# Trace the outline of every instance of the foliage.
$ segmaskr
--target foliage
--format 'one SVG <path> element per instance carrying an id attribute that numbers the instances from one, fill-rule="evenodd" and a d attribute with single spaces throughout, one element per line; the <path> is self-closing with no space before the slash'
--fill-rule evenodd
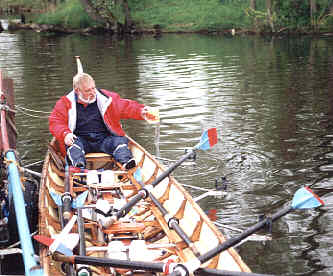
<path id="1" fill-rule="evenodd" d="M 311 19 L 311 11 L 310 0 L 292 0 L 288 1 L 284 0 L 274 0 L 273 2 L 271 19 L 278 31 L 279 30 L 287 29 L 302 30 L 308 30 L 312 29 L 316 30 L 320 27 L 329 27 L 331 20 L 330 7 L 333 3 L 333 0 L 315 0 L 317 12 L 313 14 Z M 248 17 L 252 18 L 252 21 L 256 20 L 257 28 L 262 30 L 268 27 L 268 14 L 265 6 L 262 5 L 262 0 L 261 3 L 260 8 L 254 11 L 253 9 L 249 8 L 245 10 Z"/>
<path id="2" fill-rule="evenodd" d="M 0 3 L 0 7 L 3 8 L 7 7 L 11 5 L 17 5 L 27 7 L 25 8 L 39 9 L 43 8 L 45 5 L 45 0 L 1 0 Z"/>
<path id="3" fill-rule="evenodd" d="M 67 1 L 63 4 L 59 4 L 56 10 L 57 11 L 45 13 L 40 15 L 37 20 L 37 23 L 42 24 L 47 24 L 60 25 L 64 27 L 79 28 L 84 28 L 96 25 L 96 22 L 91 19 L 84 10 L 79 0 L 70 0 L 72 1 Z"/>
<path id="4" fill-rule="evenodd" d="M 276 31 L 287 29 L 302 30 L 311 30 L 328 29 L 333 26 L 333 20 L 329 10 L 333 8 L 333 0 L 315 0 L 316 6 L 316 12 L 311 14 L 310 0 L 272 0 L 272 10 L 269 14 L 266 8 L 267 0 L 256 0 L 256 10 L 250 9 L 250 0 L 127 0 L 131 12 L 130 15 L 137 27 L 144 29 L 151 29 L 158 24 L 164 31 L 199 31 L 203 30 L 212 31 L 224 30 L 233 28 L 238 29 L 255 29 L 259 31 L 271 30 L 273 25 Z M 80 0 L 0 0 L 0 7 L 17 4 L 22 4 L 26 7 L 32 7 L 44 10 L 52 4 L 57 2 L 57 8 L 55 12 L 49 12 L 40 16 L 38 20 L 39 23 L 58 24 L 74 28 L 81 28 L 97 24 L 87 15 L 85 10 L 81 7 Z M 94 10 L 106 23 L 125 23 L 125 17 L 123 4 L 125 0 L 89 0 Z"/>
<path id="5" fill-rule="evenodd" d="M 258 32 L 265 31 L 266 28 L 268 28 L 269 24 L 268 14 L 266 10 L 263 11 L 259 10 L 255 10 L 249 7 L 245 9 L 245 14 L 250 18 L 252 18 L 252 21 L 255 22 L 255 27 L 257 31 Z M 273 11 L 272 20 L 275 21 L 276 15 Z"/>
<path id="6" fill-rule="evenodd" d="M 329 0 L 315 0 L 317 12 L 313 14 L 311 19 L 311 12 L 310 1 L 299 0 L 287 1 L 279 0 L 275 0 L 274 10 L 276 11 L 277 16 L 276 21 L 281 27 L 286 26 L 289 28 L 298 29 L 306 29 L 313 28 L 318 29 L 319 25 L 323 26 L 329 22 L 327 17 L 330 17 L 329 11 L 333 1 Z"/>
<path id="7" fill-rule="evenodd" d="M 292 28 L 304 27 L 310 24 L 310 9 L 309 2 L 303 0 L 287 1 L 283 1 L 279 0 L 275 2 L 274 8 L 277 14 L 277 20 L 280 26 L 289 26 Z"/>
<path id="8" fill-rule="evenodd" d="M 249 18 L 245 17 L 244 10 L 248 5 L 248 1 L 240 0 L 235 1 L 225 0 L 222 2 L 219 0 L 196 0 L 188 1 L 172 0 L 154 1 L 144 0 L 138 1 L 134 0 L 130 2 L 134 21 L 138 22 L 145 27 L 151 27 L 155 25 L 159 25 L 167 31 L 186 31 L 209 30 L 229 29 L 235 27 L 246 27 L 250 22 Z"/>

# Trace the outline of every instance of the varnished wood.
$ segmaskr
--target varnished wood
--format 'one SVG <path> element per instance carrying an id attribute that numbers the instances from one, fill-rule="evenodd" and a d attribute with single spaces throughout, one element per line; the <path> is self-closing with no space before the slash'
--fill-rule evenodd
<path id="1" fill-rule="evenodd" d="M 175 244 L 176 247 L 164 248 L 162 254 L 155 257 L 154 261 L 165 261 L 172 258 L 175 262 L 186 262 L 195 258 L 194 252 L 178 235 L 168 224 L 161 212 L 149 197 L 139 202 L 134 208 L 135 212 L 130 212 L 126 221 L 117 221 L 107 227 L 101 225 L 96 216 L 91 216 L 92 211 L 86 211 L 83 221 L 87 246 L 107 246 L 108 242 L 118 241 L 129 246 L 135 239 L 144 239 L 146 244 Z M 204 254 L 216 244 L 225 241 L 225 237 L 217 229 L 202 210 L 184 188 L 172 176 L 168 176 L 150 192 L 158 196 L 157 198 L 164 208 L 175 218 L 179 220 L 179 226 L 184 228 L 185 233 L 198 250 L 200 254 Z M 89 191 L 85 204 L 94 206 L 96 198 L 102 198 L 112 205 L 121 200 L 130 201 L 138 192 L 141 188 L 141 184 L 148 185 L 154 181 L 165 169 L 161 164 L 133 140 L 129 138 L 129 146 L 142 172 L 143 183 L 138 183 L 134 177 L 135 168 L 124 172 L 122 178 L 107 186 L 95 185 L 90 186 L 71 180 L 73 198 L 77 197 L 82 191 Z M 50 187 L 60 195 L 64 192 L 64 172 L 57 163 L 62 162 L 62 159 L 51 155 L 58 152 L 58 146 L 54 139 L 52 144 L 52 153 L 48 152 L 45 159 L 40 190 L 39 211 L 39 231 L 44 235 L 49 235 L 54 232 L 61 232 L 59 219 L 49 212 L 57 213 L 57 207 L 49 193 Z M 250 272 L 250 270 L 235 250 L 231 248 L 208 261 L 202 267 L 237 271 Z M 86 156 L 89 170 L 102 168 L 106 169 L 123 170 L 124 168 L 109 155 L 102 153 L 93 153 Z M 42 263 L 48 274 L 58 276 L 63 275 L 51 259 L 41 250 Z M 111 275 L 109 269 L 98 267 L 93 267 L 93 271 L 97 271 L 102 275 Z M 105 252 L 86 253 L 93 257 L 104 256 Z M 118 273 L 123 274 L 129 271 L 125 269 L 117 269 Z M 142 261 L 146 260 L 148 251 L 142 254 Z M 76 224 L 71 232 L 79 232 Z M 108 241 L 101 237 L 101 233 L 108 237 Z M 134 271 L 134 275 L 140 275 L 139 271 Z M 96 190 L 95 198 L 91 192 Z"/>

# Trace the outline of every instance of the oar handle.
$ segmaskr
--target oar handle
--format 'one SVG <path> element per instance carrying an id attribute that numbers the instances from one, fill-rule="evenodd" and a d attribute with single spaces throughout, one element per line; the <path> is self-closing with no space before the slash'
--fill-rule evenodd
<path id="1" fill-rule="evenodd" d="M 129 212 L 132 208 L 135 205 L 142 199 L 145 197 L 145 192 L 141 190 L 139 192 L 116 213 L 116 218 L 118 219 L 125 216 L 125 215 L 129 213 Z"/>
<path id="2" fill-rule="evenodd" d="M 171 166 L 152 182 L 151 185 L 154 187 L 158 184 L 180 165 L 186 160 L 191 157 L 191 156 L 194 152 L 195 151 L 191 150 L 187 153 L 181 158 Z M 142 190 L 136 195 L 119 210 L 116 215 L 117 219 L 123 217 L 130 211 L 132 207 L 136 204 L 142 199 L 146 197 L 146 192 Z"/>
<path id="3" fill-rule="evenodd" d="M 115 259 L 107 258 L 103 258 L 84 256 L 65 256 L 56 252 L 52 256 L 55 261 L 76 264 L 94 265 L 97 266 L 110 267 L 142 270 L 154 272 L 166 272 L 166 264 L 162 262 L 153 262 L 135 261 Z M 271 275 L 261 274 L 241 272 L 221 270 L 204 268 L 199 268 L 195 273 L 195 275 L 208 275 L 237 276 L 273 276 Z M 175 271 L 168 275 L 181 275 L 179 271 Z"/>
<path id="4" fill-rule="evenodd" d="M 264 228 L 267 223 L 269 219 L 270 218 L 266 218 L 246 230 L 239 235 L 233 238 L 231 238 L 224 242 L 218 245 L 218 246 L 202 255 L 198 257 L 198 258 L 202 265 L 203 262 L 204 263 L 223 251 L 228 249 L 235 245 L 246 238 L 259 230 L 259 229 Z M 286 214 L 290 212 L 293 208 L 290 206 L 287 207 L 274 214 L 271 218 L 272 221 L 274 221 Z"/>
<path id="5" fill-rule="evenodd" d="M 62 215 L 65 222 L 65 225 L 69 219 L 70 219 L 72 210 L 72 197 L 70 191 L 70 176 L 69 167 L 70 166 L 66 165 L 65 170 L 65 179 L 64 188 L 65 192 L 62 196 L 62 203 L 63 207 L 62 208 Z"/>
<path id="6" fill-rule="evenodd" d="M 247 272 L 229 271 L 225 270 L 221 270 L 205 268 L 199 268 L 196 272 L 195 270 L 195 275 L 206 276 L 273 276 L 275 275 L 263 274 L 253 273 Z"/>
<path id="7" fill-rule="evenodd" d="M 188 236 L 180 226 L 178 220 L 175 218 L 170 216 L 168 212 L 165 208 L 160 202 L 152 193 L 148 191 L 148 195 L 149 197 L 162 214 L 167 223 L 169 228 L 174 230 L 178 235 L 192 250 L 194 254 L 198 257 L 200 254 L 198 250 L 194 244 Z M 143 187 L 143 183 L 140 183 L 142 187 Z"/>
<path id="8" fill-rule="evenodd" d="M 141 270 L 155 272 L 163 272 L 164 267 L 164 263 L 158 262 L 153 262 L 133 261 L 121 260 L 117 259 L 105 258 L 94 257 L 82 256 L 75 256 L 74 259 L 74 263 L 77 264 L 83 264 L 97 266 L 110 267 L 125 268 L 135 270 Z"/>

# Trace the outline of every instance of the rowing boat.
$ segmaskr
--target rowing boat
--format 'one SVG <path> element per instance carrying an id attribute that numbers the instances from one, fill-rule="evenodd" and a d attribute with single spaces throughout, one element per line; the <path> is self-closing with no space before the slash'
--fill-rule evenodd
<path id="1" fill-rule="evenodd" d="M 52 140 L 45 158 L 40 188 L 39 201 L 39 241 L 47 245 L 40 248 L 40 259 L 45 275 L 60 275 L 69 270 L 63 263 L 73 263 L 70 269 L 79 272 L 83 271 L 92 275 L 106 275 L 125 274 L 130 271 L 137 274 L 149 271 L 153 273 L 168 270 L 172 263 L 177 264 L 188 263 L 224 242 L 225 238 L 181 184 L 170 173 L 170 169 L 166 168 L 133 139 L 129 138 L 129 146 L 137 163 L 137 167 L 127 171 L 109 155 L 102 153 L 91 153 L 86 155 L 87 165 L 85 170 L 74 168 L 66 169 L 64 161 L 59 154 L 60 150 L 56 140 Z M 205 269 L 249 272 L 251 271 L 232 247 L 201 265 Z M 69 210 L 65 211 L 65 199 L 69 195 L 71 204 Z M 143 190 L 150 196 L 140 196 Z M 133 207 L 129 203 L 134 199 L 136 203 Z M 160 264 L 157 269 L 153 264 Z M 69 230 L 64 229 L 70 224 Z"/>
<path id="2" fill-rule="evenodd" d="M 217 143 L 217 130 L 213 128 L 203 133 L 198 144 L 189 150 L 170 167 L 166 168 L 139 144 L 129 137 L 129 147 L 136 162 L 136 167 L 127 170 L 111 156 L 103 153 L 90 153 L 86 155 L 86 169 L 81 169 L 68 166 L 61 156 L 58 142 L 54 138 L 50 143 L 43 166 L 39 197 L 39 234 L 34 238 L 44 245 L 40 247 L 40 259 L 45 275 L 98 275 L 124 275 L 128 273 L 139 275 L 143 273 L 158 274 L 162 272 L 167 275 L 173 273 L 184 275 L 196 272 L 221 275 L 221 271 L 251 272 L 234 249 L 228 248 L 221 253 L 213 251 L 226 240 L 191 196 L 171 174 L 183 162 L 195 156 L 196 150 L 208 150 Z M 79 57 L 76 57 L 78 73 L 84 72 Z"/>

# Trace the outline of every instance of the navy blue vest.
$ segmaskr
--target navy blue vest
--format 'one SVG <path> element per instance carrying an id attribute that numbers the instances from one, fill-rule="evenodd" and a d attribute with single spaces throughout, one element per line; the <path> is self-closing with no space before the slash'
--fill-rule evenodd
<path id="1" fill-rule="evenodd" d="M 97 100 L 93 103 L 86 105 L 77 102 L 77 95 L 76 97 L 76 101 L 77 117 L 76 128 L 74 132 L 75 135 L 82 137 L 89 140 L 93 139 L 95 141 L 103 139 L 110 134 L 105 125 L 102 117 L 99 111 L 97 104 Z"/>

